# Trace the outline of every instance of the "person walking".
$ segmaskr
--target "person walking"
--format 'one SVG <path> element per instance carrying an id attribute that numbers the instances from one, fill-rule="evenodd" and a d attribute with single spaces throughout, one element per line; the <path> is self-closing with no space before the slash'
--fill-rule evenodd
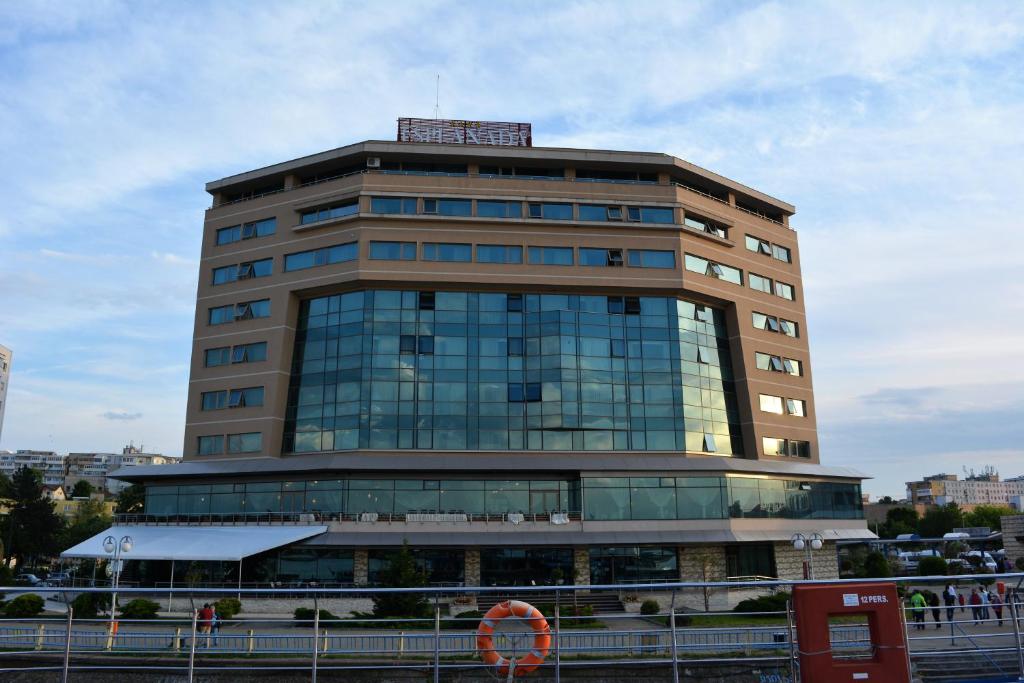
<path id="1" fill-rule="evenodd" d="M 198 613 L 197 618 L 197 625 L 199 633 L 206 636 L 204 647 L 210 647 L 210 635 L 212 626 L 213 610 L 209 604 L 205 603 Z"/>
<path id="2" fill-rule="evenodd" d="M 957 598 L 960 607 L 961 613 L 965 613 L 965 598 L 963 594 L 959 594 Z"/>
<path id="3" fill-rule="evenodd" d="M 968 602 L 971 605 L 973 622 L 976 626 L 981 618 L 981 608 L 982 602 L 977 590 L 972 588 L 970 597 Z"/>
<path id="4" fill-rule="evenodd" d="M 910 599 L 909 604 L 912 611 L 916 630 L 925 630 L 925 611 L 927 607 L 927 603 L 925 598 L 919 590 L 915 589 Z"/>
<path id="5" fill-rule="evenodd" d="M 980 591 L 981 605 L 982 603 L 981 611 L 982 621 L 988 621 L 991 617 L 989 608 L 990 602 L 990 593 L 986 587 L 982 586 Z"/>
<path id="6" fill-rule="evenodd" d="M 212 615 L 211 620 L 211 630 L 213 646 L 217 648 L 219 641 L 219 631 L 221 627 L 222 620 L 216 609 L 216 603 L 211 606 Z"/>
<path id="7" fill-rule="evenodd" d="M 946 617 L 948 622 L 953 622 L 955 610 L 958 600 L 958 596 L 954 587 L 951 583 L 947 583 L 943 593 L 943 598 L 946 608 Z"/>
<path id="8" fill-rule="evenodd" d="M 990 592 L 990 604 L 997 620 L 998 620 L 998 627 L 1003 627 L 1003 601 L 997 590 L 996 592 Z"/>
<path id="9" fill-rule="evenodd" d="M 928 591 L 927 600 L 929 606 L 934 620 L 936 629 L 941 629 L 940 606 L 940 601 L 938 596 L 932 591 Z"/>

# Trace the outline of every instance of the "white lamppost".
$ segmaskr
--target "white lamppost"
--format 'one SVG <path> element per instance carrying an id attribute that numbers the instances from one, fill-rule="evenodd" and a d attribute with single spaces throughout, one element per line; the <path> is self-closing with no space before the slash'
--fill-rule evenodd
<path id="1" fill-rule="evenodd" d="M 113 635 L 117 602 L 117 592 L 119 584 L 119 580 L 123 566 L 122 555 L 131 552 L 133 545 L 133 539 L 129 536 L 125 535 L 119 541 L 113 536 L 107 536 L 103 542 L 104 551 L 113 556 L 112 563 L 109 565 L 112 579 L 112 589 L 113 587 L 110 613 L 110 633 Z"/>
<path id="2" fill-rule="evenodd" d="M 808 537 L 800 533 L 795 533 L 791 538 L 791 542 L 794 548 L 799 551 L 804 550 L 806 554 L 804 564 L 804 578 L 814 580 L 813 559 L 812 551 L 820 550 L 823 546 L 824 539 L 820 534 L 815 532 Z"/>

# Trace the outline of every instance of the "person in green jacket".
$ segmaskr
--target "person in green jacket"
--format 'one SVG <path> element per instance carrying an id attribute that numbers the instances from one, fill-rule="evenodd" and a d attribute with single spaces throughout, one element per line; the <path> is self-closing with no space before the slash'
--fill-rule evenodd
<path id="1" fill-rule="evenodd" d="M 913 614 L 915 625 L 915 629 L 920 630 L 925 630 L 925 619 L 926 615 L 927 601 L 920 591 L 915 589 L 909 600 L 909 605 Z"/>

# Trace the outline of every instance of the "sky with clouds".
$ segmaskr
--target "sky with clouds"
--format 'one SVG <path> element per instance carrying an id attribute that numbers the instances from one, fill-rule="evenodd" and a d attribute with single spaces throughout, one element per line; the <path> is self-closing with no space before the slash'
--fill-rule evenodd
<path id="1" fill-rule="evenodd" d="M 131 439 L 153 451 L 180 454 L 200 240 L 208 180 L 365 139 L 392 139 L 396 116 L 431 116 L 438 73 L 442 117 L 532 121 L 536 145 L 660 151 L 676 155 L 796 204 L 823 463 L 856 467 L 872 475 L 867 492 L 903 496 L 903 481 L 927 474 L 993 465 L 1005 476 L 1024 475 L 1024 218 L 1024 3 L 819 2 L 303 2 L 129 3 L 95 0 L 88 2 L 21 2 L 0 4 L 0 343 L 15 350 L 1 449 L 117 450 Z"/>

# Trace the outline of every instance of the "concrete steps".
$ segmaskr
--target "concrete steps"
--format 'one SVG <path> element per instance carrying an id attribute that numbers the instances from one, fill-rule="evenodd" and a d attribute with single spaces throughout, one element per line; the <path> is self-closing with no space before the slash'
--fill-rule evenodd
<path id="1" fill-rule="evenodd" d="M 555 594 L 546 592 L 526 592 L 522 593 L 511 592 L 502 594 L 482 594 L 478 596 L 477 603 L 480 611 L 485 612 L 497 603 L 507 600 L 520 600 L 533 605 L 553 605 L 555 601 Z M 595 614 L 622 613 L 624 608 L 616 592 L 591 592 L 577 594 L 575 603 L 582 607 L 588 605 L 592 606 Z M 574 605 L 571 594 L 563 593 L 560 598 L 560 605 Z"/>

